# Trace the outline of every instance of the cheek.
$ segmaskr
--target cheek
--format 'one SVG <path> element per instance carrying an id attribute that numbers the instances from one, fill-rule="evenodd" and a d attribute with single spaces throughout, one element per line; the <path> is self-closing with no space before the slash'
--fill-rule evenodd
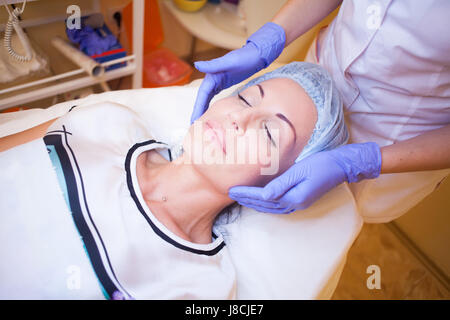
<path id="1" fill-rule="evenodd" d="M 227 194 L 229 189 L 234 186 L 263 186 L 264 176 L 261 175 L 259 166 L 255 165 L 240 164 L 240 165 L 232 164 L 234 165 L 201 165 L 197 166 L 197 170 L 201 171 L 204 176 L 208 178 L 212 185 L 223 194 Z"/>
<path id="2" fill-rule="evenodd" d="M 278 165 L 274 165 L 274 163 L 264 166 L 259 163 L 243 163 L 221 164 L 214 163 L 208 164 L 203 161 L 199 162 L 191 161 L 191 163 L 195 168 L 195 170 L 203 176 L 207 180 L 210 185 L 220 193 L 226 195 L 231 187 L 236 186 L 253 186 L 262 187 L 273 179 L 274 175 L 279 171 Z M 185 156 L 189 156 L 186 153 Z"/>
<path id="3" fill-rule="evenodd" d="M 200 119 L 204 117 L 207 119 L 211 117 L 221 117 L 225 115 L 227 113 L 235 109 L 239 105 L 235 97 L 230 97 L 215 101 L 214 103 L 210 105 L 208 109 L 205 112 Z"/>

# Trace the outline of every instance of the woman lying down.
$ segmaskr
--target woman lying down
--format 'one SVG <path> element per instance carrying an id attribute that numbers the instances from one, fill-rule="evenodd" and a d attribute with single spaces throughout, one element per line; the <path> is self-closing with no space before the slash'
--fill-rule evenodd
<path id="1" fill-rule="evenodd" d="M 183 142 L 183 153 L 175 159 L 173 153 L 163 141 L 156 141 L 149 133 L 147 122 L 127 107 L 109 102 L 74 107 L 63 116 L 26 131 L 0 139 L 0 152 L 25 142 L 42 138 L 56 172 L 61 190 L 80 238 L 79 245 L 83 247 L 92 267 L 92 290 L 86 298 L 129 299 L 231 299 L 235 297 L 236 284 L 234 268 L 221 234 L 213 230 L 215 221 L 233 202 L 228 196 L 228 188 L 238 185 L 263 186 L 282 173 L 297 160 L 316 152 L 336 147 L 345 143 L 348 137 L 343 118 L 341 101 L 329 75 L 320 66 L 296 61 L 251 81 L 236 93 L 212 104 L 205 114 L 191 126 Z M 9 274 L 1 274 L 0 278 L 6 279 Z"/>

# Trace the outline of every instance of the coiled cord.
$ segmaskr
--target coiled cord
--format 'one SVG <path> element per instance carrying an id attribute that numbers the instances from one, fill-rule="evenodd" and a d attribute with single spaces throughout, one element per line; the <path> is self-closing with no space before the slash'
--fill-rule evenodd
<path id="1" fill-rule="evenodd" d="M 26 62 L 31 61 L 33 54 L 21 55 L 14 51 L 11 44 L 11 40 L 14 29 L 19 23 L 18 17 L 23 13 L 25 7 L 26 1 L 25 0 L 21 9 L 17 7 L 11 12 L 5 2 L 4 4 L 9 14 L 9 18 L 5 28 L 4 41 L 4 46 L 9 54 L 11 56 L 15 59 L 21 62 Z"/>

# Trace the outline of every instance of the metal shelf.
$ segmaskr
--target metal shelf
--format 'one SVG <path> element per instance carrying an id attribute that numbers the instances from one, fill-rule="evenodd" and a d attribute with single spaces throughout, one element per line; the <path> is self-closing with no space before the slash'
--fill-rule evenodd
<path id="1" fill-rule="evenodd" d="M 76 76 L 85 73 L 84 69 L 79 69 L 55 76 L 20 85 L 0 91 L 0 98 L 2 93 L 9 93 L 31 87 L 41 85 L 47 83 L 60 81 L 63 78 L 70 79 L 43 88 L 37 89 L 6 98 L 0 99 L 0 110 L 26 103 L 57 95 L 68 91 L 90 86 L 114 79 L 135 74 L 136 70 L 136 63 L 132 61 L 127 66 L 106 72 L 102 77 L 83 76 L 73 79 Z M 101 65 L 106 66 L 125 61 L 126 60 L 134 60 L 134 55 L 123 58 L 109 61 Z"/>
<path id="2" fill-rule="evenodd" d="M 49 97 L 57 95 L 68 91 L 90 86 L 121 77 L 132 75 L 133 77 L 132 86 L 134 89 L 142 87 L 143 40 L 144 14 L 144 0 L 133 0 L 133 50 L 135 54 L 100 64 L 105 67 L 111 65 L 121 62 L 127 61 L 127 65 L 123 67 L 106 72 L 102 77 L 95 77 L 87 75 L 83 69 L 79 69 L 60 74 L 35 81 L 0 90 L 0 110 Z M 34 89 L 31 88 L 48 83 L 52 85 Z M 53 19 L 42 20 L 41 24 L 47 23 Z M 16 91 L 21 92 L 15 95 L 10 95 Z M 30 91 L 22 92 L 26 89 L 30 89 Z M 95 4 L 99 0 L 93 0 Z M 34 21 L 33 25 L 39 24 Z"/>

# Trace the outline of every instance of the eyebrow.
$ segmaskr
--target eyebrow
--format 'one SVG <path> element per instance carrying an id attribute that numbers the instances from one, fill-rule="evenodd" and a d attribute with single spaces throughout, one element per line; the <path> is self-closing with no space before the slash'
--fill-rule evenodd
<path id="1" fill-rule="evenodd" d="M 288 123 L 288 124 L 293 131 L 294 135 L 294 142 L 295 144 L 296 136 L 296 132 L 295 128 L 291 122 L 282 114 L 281 113 L 277 113 L 276 116 L 283 120 L 287 123 Z"/>

